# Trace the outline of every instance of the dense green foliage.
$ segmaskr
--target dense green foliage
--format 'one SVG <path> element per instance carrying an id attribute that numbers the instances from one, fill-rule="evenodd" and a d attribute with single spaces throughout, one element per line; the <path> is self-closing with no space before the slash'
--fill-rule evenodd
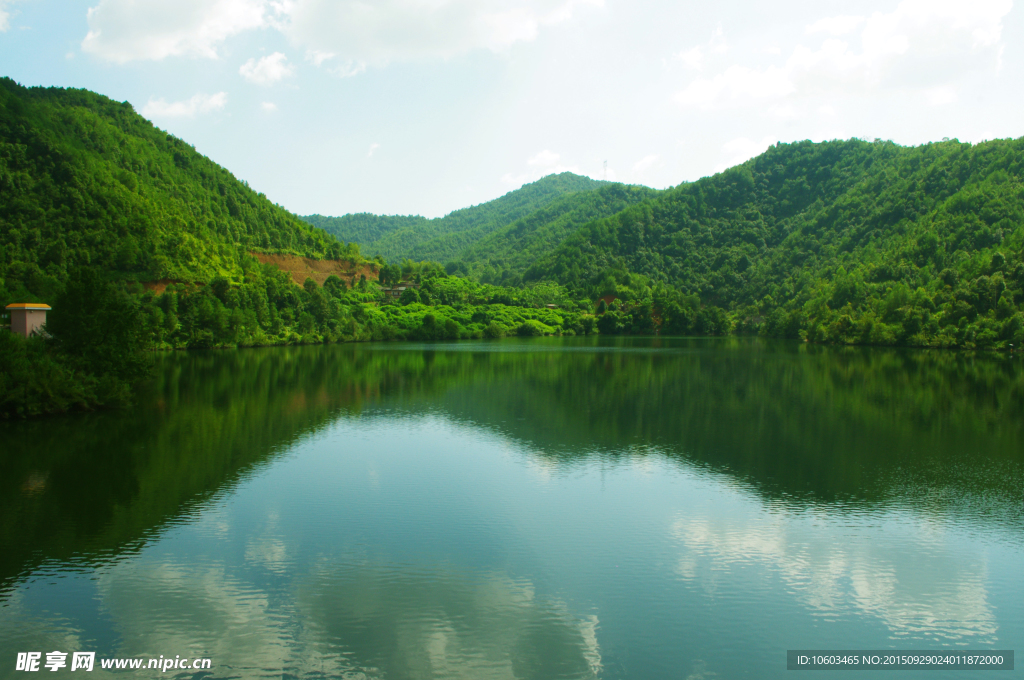
<path id="1" fill-rule="evenodd" d="M 367 213 L 355 213 L 336 218 L 317 214 L 301 217 L 304 221 L 331 234 L 341 241 L 360 243 L 363 251 L 375 255 L 380 253 L 377 244 L 389 236 L 400 232 L 406 236 L 431 228 L 431 220 L 421 216 L 379 215 Z M 393 253 L 389 253 L 394 261 L 400 258 Z"/>
<path id="2" fill-rule="evenodd" d="M 410 282 L 402 297 L 393 304 L 386 304 L 379 285 L 364 281 L 351 290 L 336 276 L 329 277 L 322 287 L 309 279 L 303 287 L 295 286 L 287 275 L 271 265 L 261 265 L 252 258 L 246 264 L 244 283 L 235 287 L 222 276 L 203 288 L 179 284 L 170 286 L 160 295 L 138 290 L 143 331 L 149 345 L 158 348 L 198 348 L 277 345 L 369 340 L 412 339 L 426 340 L 495 337 L 530 331 L 520 330 L 528 322 L 538 322 L 544 334 L 583 334 L 594 331 L 596 320 L 589 312 L 589 304 L 573 302 L 559 285 L 541 284 L 526 288 L 502 288 L 449 276 L 439 267 L 408 265 Z"/>
<path id="3" fill-rule="evenodd" d="M 47 337 L 35 335 L 27 339 L 6 331 L 0 332 L 0 417 L 28 416 L 101 406 L 122 406 L 131 402 L 131 388 L 148 375 L 149 361 L 139 300 L 127 293 L 123 288 L 104 279 L 95 269 L 83 268 L 74 272 L 55 301 L 46 326 Z"/>
<path id="4" fill-rule="evenodd" d="M 845 142 L 780 144 L 741 166 L 675 189 L 578 230 L 525 274 L 525 281 L 556 280 L 581 296 L 618 295 L 626 302 L 657 298 L 659 285 L 676 292 L 663 294 L 665 318 L 678 317 L 684 309 L 718 309 L 724 317 L 720 333 L 733 330 L 824 342 L 973 347 L 997 347 L 1024 342 L 1024 252 L 1024 139 L 971 145 L 952 141 L 905 149 L 890 142 Z"/>
<path id="5" fill-rule="evenodd" d="M 585 224 L 597 219 L 610 216 L 659 193 L 648 187 L 610 184 L 592 191 L 570 194 L 557 198 L 547 205 L 501 228 L 458 252 L 453 260 L 447 260 L 450 273 L 457 272 L 485 282 L 506 285 L 522 285 L 523 273 Z"/>
<path id="6" fill-rule="evenodd" d="M 0 417 L 22 417 L 123 403 L 115 382 L 107 380 L 101 383 L 93 373 L 83 374 L 75 370 L 68 358 L 56 352 L 39 335 L 26 339 L 4 330 L 0 335 Z"/>
<path id="7" fill-rule="evenodd" d="M 276 251 L 316 257 L 349 255 L 345 248 L 321 230 L 315 229 L 253 190 L 182 141 L 159 130 L 125 104 L 84 90 L 24 88 L 7 78 L 0 79 L 0 304 L 16 299 L 53 299 L 71 267 L 92 265 L 124 279 L 208 281 L 219 274 L 240 277 L 239 258 L 249 251 Z"/>
<path id="8" fill-rule="evenodd" d="M 344 241 L 359 243 L 364 254 L 380 255 L 391 261 L 406 259 L 446 262 L 458 259 L 462 251 L 504 227 L 524 218 L 562 198 L 596 190 L 608 184 L 566 172 L 558 175 L 550 175 L 492 201 L 452 212 L 444 217 L 429 220 L 418 216 L 380 216 L 365 214 L 353 214 L 337 217 L 310 216 L 303 219 Z"/>
<path id="9" fill-rule="evenodd" d="M 81 371 L 90 371 L 130 383 L 146 376 L 148 364 L 143 353 L 148 347 L 143 329 L 143 320 L 138 301 L 117 286 L 107 281 L 94 268 L 83 268 L 74 272 L 55 302 L 45 329 L 58 352 L 78 363 Z"/>
<path id="10" fill-rule="evenodd" d="M 48 340 L 36 336 L 26 341 L 6 332 L 2 334 L 4 356 L 0 361 L 0 416 L 23 416 L 127 403 L 131 387 L 146 375 L 145 349 L 197 349 L 380 340 L 448 340 L 595 333 L 597 321 L 585 301 L 573 302 L 560 285 L 540 284 L 525 288 L 503 288 L 449 276 L 440 267 L 408 264 L 400 274 L 411 279 L 401 299 L 387 305 L 379 285 L 364 280 L 351 290 L 336 276 L 329 277 L 321 288 L 310 278 L 302 288 L 294 285 L 289 274 L 251 258 L 243 258 L 244 282 L 237 286 L 221 275 L 206 286 L 171 284 L 159 295 L 136 284 L 106 282 L 95 270 L 80 270 L 71 278 L 56 301 L 47 326 Z"/>

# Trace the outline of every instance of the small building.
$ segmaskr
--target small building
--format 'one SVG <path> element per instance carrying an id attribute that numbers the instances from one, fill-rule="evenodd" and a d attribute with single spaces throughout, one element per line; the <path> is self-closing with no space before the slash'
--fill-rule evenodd
<path id="1" fill-rule="evenodd" d="M 52 308 L 48 305 L 37 303 L 14 303 L 6 306 L 5 311 L 10 315 L 10 330 L 27 338 L 34 333 L 39 333 L 46 320 L 46 314 Z"/>
<path id="2" fill-rule="evenodd" d="M 418 289 L 419 285 L 413 282 L 402 282 L 400 284 L 388 287 L 381 287 L 381 291 L 384 296 L 384 301 L 385 303 L 398 301 L 405 290 L 409 288 Z"/>

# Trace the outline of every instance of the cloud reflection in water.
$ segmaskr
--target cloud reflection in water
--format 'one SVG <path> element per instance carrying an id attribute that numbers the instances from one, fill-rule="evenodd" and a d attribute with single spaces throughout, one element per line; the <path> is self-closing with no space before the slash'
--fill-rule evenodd
<path id="1" fill-rule="evenodd" d="M 967 640 L 976 645 L 995 644 L 999 627 L 987 593 L 988 571 L 984 554 L 969 553 L 961 548 L 956 536 L 928 523 L 927 519 L 897 511 L 853 515 L 775 511 L 744 517 L 737 514 L 707 514 L 679 518 L 672 524 L 671 535 L 685 549 L 677 564 L 677 575 L 712 592 L 728 579 L 725 573 L 749 566 L 766 567 L 777 574 L 789 592 L 814 614 L 833 620 L 851 614 L 866 614 L 877 618 L 889 629 L 891 639 L 955 643 Z M 886 524 L 886 532 L 880 535 L 875 528 L 880 522 Z"/>
<path id="2" fill-rule="evenodd" d="M 214 658 L 218 675 L 311 674 L 357 678 L 597 678 L 603 671 L 597 636 L 597 616 L 576 617 L 562 601 L 538 597 L 531 582 L 498 573 L 465 574 L 441 565 L 414 566 L 354 559 L 324 558 L 280 593 L 233 577 L 221 566 L 206 564 L 187 565 L 168 560 L 118 563 L 101 575 L 97 588 L 105 610 L 120 633 L 119 655 L 179 654 Z"/>

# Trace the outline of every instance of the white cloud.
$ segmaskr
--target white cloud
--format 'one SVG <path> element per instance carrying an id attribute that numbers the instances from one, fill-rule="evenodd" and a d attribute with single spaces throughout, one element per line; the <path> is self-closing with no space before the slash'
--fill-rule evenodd
<path id="1" fill-rule="evenodd" d="M 771 115 L 780 120 L 787 121 L 797 120 L 804 116 L 804 112 L 802 108 L 786 103 L 771 105 L 766 112 Z"/>
<path id="2" fill-rule="evenodd" d="M 225 92 L 220 92 L 212 95 L 198 94 L 185 101 L 173 102 L 168 102 L 162 98 L 158 99 L 150 99 L 141 111 L 142 115 L 148 118 L 193 117 L 197 114 L 207 113 L 223 109 L 227 101 L 227 96 Z"/>
<path id="3" fill-rule="evenodd" d="M 329 72 L 342 78 L 352 77 L 364 72 L 368 64 L 364 61 L 356 59 L 349 59 L 341 63 L 328 69 Z M 334 52 L 319 50 L 307 50 L 306 55 L 306 60 L 312 62 L 314 65 L 319 66 L 334 59 L 338 56 Z"/>
<path id="4" fill-rule="evenodd" d="M 823 32 L 834 36 L 847 35 L 854 32 L 865 20 L 864 16 L 841 15 L 839 16 L 824 18 L 806 27 L 806 33 L 811 34 Z"/>
<path id="5" fill-rule="evenodd" d="M 477 49 L 503 51 L 516 43 L 534 40 L 543 28 L 570 20 L 581 5 L 601 6 L 604 0 L 459 0 L 411 2 L 407 0 L 380 0 L 370 3 L 359 0 L 291 0 L 284 9 L 280 28 L 294 43 L 314 52 L 335 55 L 346 63 L 375 65 L 425 58 L 448 58 Z"/>
<path id="6" fill-rule="evenodd" d="M 375 142 L 370 145 L 367 155 L 368 158 L 372 157 L 374 153 L 380 146 L 380 144 Z"/>
<path id="7" fill-rule="evenodd" d="M 957 92 L 955 88 L 948 86 L 941 86 L 928 90 L 925 94 L 927 100 L 930 105 L 940 105 L 952 103 L 957 100 Z"/>
<path id="8" fill-rule="evenodd" d="M 265 26 L 268 20 L 266 0 L 152 0 L 146 3 L 133 0 L 100 0 L 99 4 L 88 10 L 87 18 L 89 31 L 82 43 L 82 50 L 108 61 L 123 63 L 136 60 L 157 60 L 172 56 L 216 58 L 219 45 L 229 37 L 244 31 Z"/>
<path id="9" fill-rule="evenodd" d="M 716 167 L 714 172 L 720 172 L 740 164 L 764 152 L 778 140 L 768 137 L 763 138 L 759 141 L 754 141 L 744 137 L 740 137 L 725 143 L 722 148 L 723 161 Z"/>
<path id="10" fill-rule="evenodd" d="M 506 185 L 518 188 L 528 183 L 531 183 L 549 175 L 556 174 L 560 174 L 564 172 L 571 172 L 575 174 L 583 174 L 577 165 L 568 166 L 557 165 L 543 169 L 539 169 L 517 174 L 511 173 L 505 173 L 501 178 L 501 182 Z M 614 179 L 610 175 L 608 179 Z"/>
<path id="11" fill-rule="evenodd" d="M 0 0 L 0 33 L 7 32 L 10 28 L 10 20 L 12 15 L 8 8 L 20 0 Z M 28 26 L 20 26 L 21 30 L 26 30 Z"/>
<path id="12" fill-rule="evenodd" d="M 277 110 L 276 104 L 272 102 L 262 102 L 261 107 L 264 111 L 269 112 L 273 112 Z"/>
<path id="13" fill-rule="evenodd" d="M 766 69 L 757 69 L 735 65 L 711 78 L 694 80 L 688 87 L 675 96 L 675 102 L 687 107 L 712 108 L 743 99 L 764 99 L 779 98 L 792 93 L 796 89 L 787 71 L 771 65 Z"/>
<path id="14" fill-rule="evenodd" d="M 657 154 L 649 154 L 635 163 L 632 168 L 632 174 L 635 179 L 641 178 L 647 171 L 656 166 L 660 165 L 661 157 Z"/>
<path id="15" fill-rule="evenodd" d="M 342 78 L 352 77 L 364 72 L 368 66 L 365 62 L 356 60 L 350 60 L 331 69 L 330 72 Z"/>
<path id="16" fill-rule="evenodd" d="M 680 60 L 686 68 L 693 70 L 699 70 L 703 69 L 704 53 L 702 46 L 696 46 L 696 47 L 676 55 L 676 58 Z"/>
<path id="17" fill-rule="evenodd" d="M 706 44 L 697 46 L 683 52 L 676 54 L 675 58 L 683 63 L 684 67 L 691 70 L 701 70 L 704 68 L 706 59 L 709 54 L 716 55 L 724 54 L 729 51 L 728 45 L 725 41 L 722 27 L 720 24 Z"/>
<path id="18" fill-rule="evenodd" d="M 269 85 L 281 80 L 293 74 L 293 67 L 287 63 L 287 58 L 282 52 L 276 52 L 258 60 L 251 58 L 240 67 L 239 72 L 247 81 L 261 85 Z"/>
<path id="19" fill-rule="evenodd" d="M 560 160 L 560 155 L 545 149 L 536 154 L 527 161 L 527 164 L 532 166 L 547 167 L 555 165 Z"/>
<path id="20" fill-rule="evenodd" d="M 332 52 L 328 52 L 316 50 L 307 50 L 306 55 L 306 60 L 312 62 L 315 66 L 319 66 L 326 61 L 333 59 L 336 55 Z"/>
<path id="21" fill-rule="evenodd" d="M 505 173 L 501 178 L 501 182 L 506 185 L 517 187 L 536 181 L 546 176 L 566 172 L 571 172 L 575 174 L 584 174 L 577 165 L 566 165 L 561 162 L 561 155 L 545 149 L 527 159 L 526 164 L 529 168 L 523 173 Z M 595 179 L 601 179 L 598 175 Z M 589 175 L 594 177 L 593 172 Z"/>
<path id="22" fill-rule="evenodd" d="M 371 4 L 362 0 L 124 0 L 101 0 L 88 13 L 89 31 L 82 44 L 84 50 L 106 60 L 121 63 L 143 59 L 161 59 L 172 56 L 216 57 L 221 44 L 228 38 L 244 31 L 269 27 L 281 31 L 317 65 L 337 56 L 345 65 L 336 71 L 340 75 L 355 75 L 369 66 L 425 58 L 447 58 L 478 49 L 502 51 L 517 43 L 534 40 L 543 28 L 571 20 L 581 6 L 601 6 L 604 0 L 377 0 Z"/>
<path id="23" fill-rule="evenodd" d="M 1012 0 L 904 0 L 890 13 L 877 12 L 868 17 L 840 16 L 823 19 L 807 27 L 807 34 L 829 34 L 815 50 L 802 45 L 796 46 L 784 64 L 754 67 L 736 64 L 710 77 L 697 78 L 675 96 L 677 103 L 687 107 L 713 109 L 795 97 L 865 92 L 889 89 L 922 94 L 930 101 L 941 103 L 955 99 L 955 83 L 969 72 L 997 69 L 1001 53 L 1002 22 L 1012 7 Z M 852 34 L 860 29 L 859 46 Z"/>

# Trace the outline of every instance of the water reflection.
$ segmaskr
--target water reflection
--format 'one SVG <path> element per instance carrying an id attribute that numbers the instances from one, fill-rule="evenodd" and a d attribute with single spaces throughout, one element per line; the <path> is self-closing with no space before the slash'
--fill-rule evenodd
<path id="1" fill-rule="evenodd" d="M 997 645 L 1024 634 L 1018 571 L 1024 548 L 1024 368 L 1019 360 L 994 355 L 823 348 L 742 340 L 584 338 L 484 343 L 311 347 L 163 356 L 156 384 L 135 411 L 0 425 L 0 637 L 4 654 L 13 649 L 107 650 L 124 656 L 168 653 L 218 658 L 218 675 L 365 677 L 655 677 L 690 673 L 699 678 L 750 673 L 740 659 L 726 660 L 713 636 L 727 630 L 766 653 L 807 642 L 846 644 L 853 637 L 873 644 Z M 777 629 L 764 630 L 763 611 L 787 611 Z"/>
<path id="2" fill-rule="evenodd" d="M 502 573 L 462 574 L 452 568 L 432 567 L 422 568 L 347 559 L 340 564 L 328 560 L 319 565 L 299 588 L 298 605 L 303 621 L 318 634 L 326 650 L 340 652 L 353 669 L 369 674 L 379 672 L 389 678 L 596 678 L 602 670 L 596 616 L 576 618 L 562 602 L 538 597 L 530 581 L 513 579 Z"/>
<path id="3" fill-rule="evenodd" d="M 5 446 L 0 465 L 0 591 L 40 557 L 60 559 L 130 548 L 153 530 L 183 516 L 193 504 L 231 486 L 244 474 L 340 417 L 435 413 L 509 436 L 559 468 L 586 463 L 587 457 L 643 452 L 722 470 L 751 484 L 770 499 L 802 504 L 819 502 L 916 503 L 935 513 L 954 512 L 984 523 L 1024 527 L 1024 492 L 1021 481 L 1024 446 L 1024 365 L 1003 356 L 855 348 L 837 349 L 741 340 L 602 339 L 580 338 L 527 342 L 308 347 L 164 356 L 150 396 L 133 412 L 0 425 Z"/>
<path id="4" fill-rule="evenodd" d="M 227 660 L 233 666 L 243 663 L 252 664 L 251 668 L 282 668 L 291 658 L 288 630 L 268 615 L 271 596 L 257 585 L 229 575 L 230 566 L 216 563 L 186 564 L 171 559 L 147 560 L 135 562 L 121 562 L 102 573 L 97 584 L 97 596 L 103 604 L 104 613 L 112 620 L 117 638 L 116 653 L 125 656 L 151 656 L 161 654 L 215 658 L 220 664 Z"/>
<path id="5" fill-rule="evenodd" d="M 989 579 L 986 556 L 964 548 L 967 537 L 913 518 L 870 517 L 866 518 L 802 517 L 786 514 L 744 516 L 735 514 L 682 518 L 673 523 L 672 534 L 682 548 L 677 574 L 712 591 L 722 582 L 731 582 L 722 573 L 754 566 L 775 571 L 789 592 L 811 612 L 827 621 L 850 615 L 850 608 L 880 620 L 889 631 L 889 639 L 923 641 L 941 644 L 968 639 L 974 644 L 993 646 L 998 641 L 995 611 L 986 591 Z M 889 527 L 883 536 L 863 529 L 866 523 L 883 523 Z"/>

